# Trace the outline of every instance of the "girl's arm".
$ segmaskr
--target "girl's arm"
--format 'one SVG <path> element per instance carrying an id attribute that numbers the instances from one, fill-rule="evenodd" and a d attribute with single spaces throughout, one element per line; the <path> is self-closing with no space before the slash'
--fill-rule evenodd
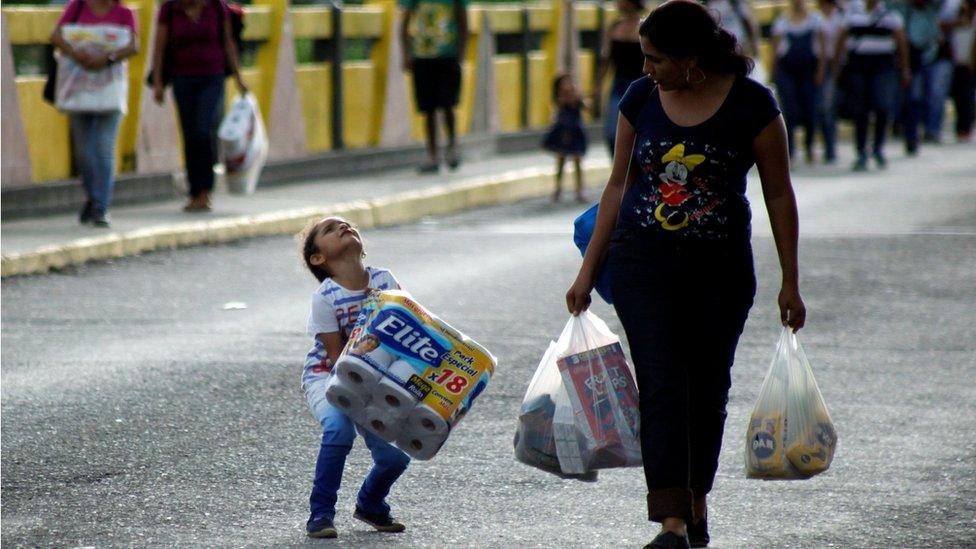
<path id="1" fill-rule="evenodd" d="M 323 344 L 326 350 L 327 356 L 330 364 L 334 366 L 344 346 L 343 338 L 339 332 L 331 332 L 327 333 L 320 333 L 316 335 L 317 339 Z"/>
<path id="2" fill-rule="evenodd" d="M 163 71 L 164 57 L 166 54 L 166 46 L 168 39 L 169 30 L 169 25 L 159 22 L 157 25 L 153 47 L 152 68 L 152 77 L 153 93 L 154 99 L 157 104 L 162 105 L 164 98 Z M 166 6 L 159 9 L 171 9 Z"/>
<path id="3" fill-rule="evenodd" d="M 781 115 L 766 126 L 754 140 L 753 147 L 761 182 L 763 193 L 782 272 L 782 281 L 778 301 L 782 323 L 796 331 L 804 326 L 806 310 L 798 288 L 798 217 L 795 197 L 790 178 L 787 139 L 785 124 Z"/>
<path id="4" fill-rule="evenodd" d="M 567 306 L 570 314 L 577 315 L 586 310 L 590 303 L 590 294 L 595 284 L 596 276 L 605 259 L 609 244 L 611 233 L 617 221 L 618 213 L 624 192 L 636 177 L 637 171 L 632 153 L 635 140 L 635 130 L 625 116 L 618 115 L 617 131 L 615 141 L 615 156 L 611 174 L 600 200 L 596 224 L 576 279 L 566 295 Z"/>

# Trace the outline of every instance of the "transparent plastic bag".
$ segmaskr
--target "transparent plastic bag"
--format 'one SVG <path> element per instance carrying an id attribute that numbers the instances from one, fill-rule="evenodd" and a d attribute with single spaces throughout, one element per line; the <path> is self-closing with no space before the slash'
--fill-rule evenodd
<path id="1" fill-rule="evenodd" d="M 522 462 L 566 478 L 594 480 L 596 469 L 641 465 L 637 392 L 632 370 L 625 358 L 617 336 L 595 314 L 588 312 L 570 318 L 558 340 L 550 345 L 538 367 L 523 400 L 515 442 L 516 457 Z"/>
<path id="2" fill-rule="evenodd" d="M 746 435 L 746 473 L 749 478 L 774 479 L 807 479 L 829 469 L 837 444 L 837 435 L 805 354 L 795 334 L 788 328 L 784 328 L 752 413 Z"/>
<path id="3" fill-rule="evenodd" d="M 235 97 L 231 107 L 225 115 L 218 129 L 218 136 L 221 156 L 224 167 L 227 188 L 230 193 L 247 195 L 255 192 L 261 172 L 267 159 L 269 144 L 261 113 L 255 96 L 250 92 L 242 96 Z"/>

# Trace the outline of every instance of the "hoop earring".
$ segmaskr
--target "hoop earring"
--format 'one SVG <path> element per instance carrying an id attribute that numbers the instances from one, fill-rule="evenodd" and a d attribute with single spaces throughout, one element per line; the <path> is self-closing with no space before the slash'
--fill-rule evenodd
<path id="1" fill-rule="evenodd" d="M 703 70 L 697 67 L 693 67 L 698 71 L 701 76 L 701 78 L 697 80 L 692 80 L 691 71 L 692 67 L 688 67 L 686 74 L 686 82 L 690 84 L 695 85 L 703 83 L 707 78 L 707 77 Z"/>

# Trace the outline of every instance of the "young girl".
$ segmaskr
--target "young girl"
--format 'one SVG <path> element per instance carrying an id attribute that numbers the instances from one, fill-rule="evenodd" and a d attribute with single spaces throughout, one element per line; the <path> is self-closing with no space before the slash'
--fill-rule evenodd
<path id="1" fill-rule="evenodd" d="M 564 164 L 567 157 L 571 157 L 575 166 L 576 198 L 578 202 L 585 202 L 580 159 L 586 151 L 587 143 L 582 124 L 581 111 L 584 105 L 570 75 L 561 73 L 553 82 L 553 99 L 558 109 L 556 120 L 545 136 L 542 147 L 557 154 L 556 187 L 552 198 L 553 202 L 559 202 L 562 190 L 562 181 Z"/>
<path id="2" fill-rule="evenodd" d="M 388 270 L 364 266 L 365 255 L 362 238 L 354 225 L 339 217 L 327 217 L 312 225 L 305 233 L 302 254 L 306 266 L 321 284 L 313 294 L 306 331 L 314 338 L 314 344 L 306 358 L 302 378 L 302 388 L 311 411 L 322 427 L 323 431 L 310 500 L 310 516 L 305 529 L 310 537 L 333 538 L 338 535 L 333 523 L 338 491 L 346 458 L 352 446 L 356 430 L 352 421 L 342 412 L 328 403 L 325 394 L 332 367 L 345 344 L 369 289 L 400 289 L 399 284 Z M 392 518 L 385 499 L 394 483 L 405 470 L 409 462 L 407 455 L 369 432 L 360 430 L 374 462 L 358 494 L 354 517 L 367 523 L 382 532 L 402 532 L 406 527 Z"/>

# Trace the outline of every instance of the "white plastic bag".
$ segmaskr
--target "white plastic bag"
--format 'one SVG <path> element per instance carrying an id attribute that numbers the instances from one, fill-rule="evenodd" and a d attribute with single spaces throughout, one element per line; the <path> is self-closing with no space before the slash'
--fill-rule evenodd
<path id="1" fill-rule="evenodd" d="M 115 63 L 98 70 L 88 70 L 69 57 L 58 53 L 56 57 L 57 65 L 57 75 L 55 83 L 55 105 L 61 112 L 126 112 L 128 99 L 128 71 L 126 62 Z M 105 54 L 121 49 L 131 42 L 131 32 L 128 27 L 110 24 L 67 24 L 62 26 L 62 36 L 74 48 L 93 54 Z"/>
<path id="2" fill-rule="evenodd" d="M 253 94 L 248 93 L 243 96 L 237 96 L 222 121 L 218 129 L 220 149 L 228 191 L 233 194 L 252 194 L 255 190 L 268 153 L 268 141 L 259 107 Z"/>
<path id="3" fill-rule="evenodd" d="M 746 470 L 748 478 L 777 479 L 806 479 L 827 470 L 832 460 L 837 442 L 837 435 L 805 354 L 795 334 L 788 328 L 784 328 L 769 370 L 764 380 L 748 426 L 746 438 Z"/>
<path id="4" fill-rule="evenodd" d="M 558 340 L 550 345 L 538 367 L 523 400 L 515 442 L 516 457 L 520 461 L 566 478 L 595 480 L 595 469 L 636 466 L 641 465 L 637 392 L 632 370 L 625 358 L 617 336 L 613 334 L 601 319 L 589 311 L 570 318 Z"/>

